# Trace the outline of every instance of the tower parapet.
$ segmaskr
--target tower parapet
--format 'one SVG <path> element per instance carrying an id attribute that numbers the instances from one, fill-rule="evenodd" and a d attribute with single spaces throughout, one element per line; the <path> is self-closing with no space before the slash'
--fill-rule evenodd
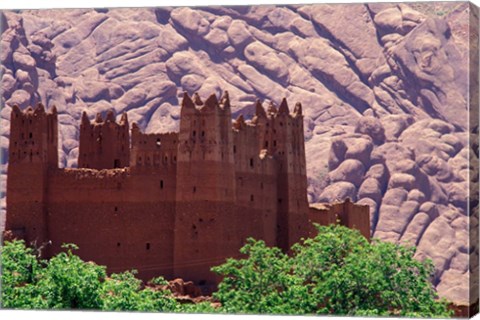
<path id="1" fill-rule="evenodd" d="M 57 112 L 55 106 L 48 114 L 40 103 L 36 108 L 29 107 L 23 111 L 13 105 L 11 116 L 11 129 L 9 149 L 9 163 L 7 183 L 7 204 L 8 212 L 6 222 L 6 229 L 11 231 L 17 236 L 25 239 L 27 243 L 36 242 L 40 247 L 48 238 L 48 233 L 46 205 L 48 194 L 48 172 L 58 168 L 58 149 Z"/>
<path id="2" fill-rule="evenodd" d="M 86 112 L 83 112 L 80 130 L 80 136 L 78 166 L 80 168 L 105 169 L 128 167 L 130 158 L 129 127 L 127 113 L 123 113 L 119 123 L 116 122 L 113 110 L 109 110 L 104 120 L 100 113 L 97 113 L 95 120 L 91 124 Z"/>
<path id="3" fill-rule="evenodd" d="M 39 103 L 36 108 L 29 107 L 23 111 L 17 106 L 13 106 L 11 116 L 11 127 L 9 151 L 9 166 L 19 163 L 43 163 L 50 167 L 54 168 L 58 167 L 58 154 L 57 150 L 58 146 L 57 111 L 55 106 L 47 113 L 43 105 Z"/>
<path id="4" fill-rule="evenodd" d="M 258 144 L 262 150 L 273 156 L 276 161 L 277 179 L 277 245 L 284 250 L 288 250 L 291 245 L 299 240 L 304 234 L 303 226 L 308 223 L 307 211 L 308 211 L 306 167 L 306 162 L 304 144 L 303 117 L 301 103 L 295 106 L 293 113 L 290 111 L 285 97 L 278 108 L 271 101 L 265 112 L 261 103 L 257 101 L 255 113 L 252 123 L 258 127 Z"/>

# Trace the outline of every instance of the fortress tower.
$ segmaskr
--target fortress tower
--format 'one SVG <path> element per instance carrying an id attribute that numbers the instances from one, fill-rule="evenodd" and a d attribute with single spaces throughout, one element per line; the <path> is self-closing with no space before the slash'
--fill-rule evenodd
<path id="1" fill-rule="evenodd" d="M 43 105 L 39 104 L 35 109 L 29 108 L 22 112 L 17 106 L 12 107 L 11 120 L 11 128 L 9 150 L 9 158 L 7 192 L 7 203 L 8 213 L 6 223 L 6 230 L 11 230 L 14 235 L 25 239 L 28 243 L 36 242 L 38 246 L 42 245 L 49 239 L 48 232 L 48 209 L 46 205 L 49 192 L 48 177 L 51 172 L 58 168 L 58 145 L 57 112 L 54 106 L 50 112 L 46 113 Z M 49 255 L 44 250 L 43 255 Z"/>
<path id="2" fill-rule="evenodd" d="M 278 110 L 274 104 L 270 103 L 266 113 L 260 102 L 257 102 L 255 115 L 251 122 L 258 127 L 258 144 L 269 154 L 273 156 L 276 161 L 276 184 L 277 218 L 276 245 L 286 251 L 304 235 L 304 226 L 308 224 L 308 212 L 306 165 L 304 142 L 303 119 L 301 103 L 296 105 L 291 115 L 285 98 L 283 99 Z"/>
<path id="3" fill-rule="evenodd" d="M 108 169 L 128 167 L 130 157 L 129 136 L 129 126 L 126 113 L 123 114 L 119 123 L 117 125 L 113 111 L 109 110 L 104 121 L 100 113 L 97 114 L 94 122 L 91 124 L 86 112 L 83 112 L 80 128 L 79 156 L 78 161 L 78 168 Z"/>
<path id="4" fill-rule="evenodd" d="M 182 104 L 177 161 L 177 183 L 174 264 L 175 275 L 195 274 L 194 281 L 201 284 L 213 284 L 217 281 L 209 270 L 210 266 L 222 263 L 226 256 L 236 254 L 240 242 L 236 241 L 235 208 L 236 193 L 235 188 L 235 167 L 233 153 L 233 141 L 230 104 L 228 93 L 223 96 L 220 102 L 212 94 L 204 103 L 196 93 L 192 100 L 185 92 Z"/>

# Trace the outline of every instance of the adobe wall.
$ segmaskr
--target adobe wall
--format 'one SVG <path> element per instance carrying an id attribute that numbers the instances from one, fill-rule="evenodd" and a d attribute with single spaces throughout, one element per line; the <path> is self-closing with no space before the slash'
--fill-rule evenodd
<path id="1" fill-rule="evenodd" d="M 132 128 L 132 147 L 130 160 L 129 164 L 133 171 L 138 172 L 156 170 L 162 171 L 169 170 L 175 175 L 177 169 L 169 167 L 176 166 L 177 159 L 178 139 L 178 133 L 172 133 L 150 134 L 141 133 L 137 125 L 133 123 Z"/>
<path id="2" fill-rule="evenodd" d="M 263 239 L 267 244 L 272 246 L 276 245 L 277 219 L 277 186 L 276 163 L 274 159 L 265 153 L 260 154 L 259 135 L 259 128 L 255 126 L 245 124 L 241 116 L 234 124 L 234 131 L 233 148 L 235 163 L 236 203 L 238 215 L 239 236 L 243 239 L 251 236 L 257 239 Z"/>
<path id="3" fill-rule="evenodd" d="M 203 103 L 198 96 L 194 96 L 194 102 L 186 94 L 182 103 L 177 161 L 177 189 L 175 227 L 174 272 L 176 277 L 188 278 L 201 285 L 215 285 L 219 279 L 210 269 L 213 265 L 221 264 L 226 257 L 238 252 L 240 241 L 235 220 L 235 204 L 236 200 L 234 159 L 232 145 L 231 114 L 227 95 L 222 98 L 220 103 L 213 94 Z"/>
<path id="4" fill-rule="evenodd" d="M 35 109 L 29 107 L 23 112 L 16 106 L 12 107 L 11 120 L 11 127 L 9 149 L 9 167 L 7 181 L 7 203 L 8 213 L 6 221 L 6 229 L 24 238 L 29 243 L 34 241 L 40 244 L 47 240 L 47 230 L 45 204 L 45 198 L 48 192 L 47 177 L 49 168 L 56 166 L 58 162 L 57 147 L 57 111 L 53 107 L 50 113 L 46 113 L 43 105 L 39 104 Z"/>
<path id="5" fill-rule="evenodd" d="M 330 204 L 314 204 L 310 205 L 308 213 L 309 227 L 308 233 L 311 238 L 317 235 L 317 231 L 313 224 L 314 223 L 325 225 L 334 224 L 338 223 L 349 228 L 359 230 L 362 235 L 370 241 L 370 226 L 369 207 L 366 205 L 359 205 L 352 203 L 348 198 L 345 202 Z"/>
<path id="6" fill-rule="evenodd" d="M 119 123 L 116 123 L 113 111 L 109 111 L 104 120 L 100 114 L 96 115 L 95 121 L 90 122 L 85 111 L 82 115 L 82 121 L 80 127 L 80 138 L 79 145 L 78 168 L 108 169 L 113 168 L 123 168 L 129 165 L 130 152 L 129 135 L 129 127 L 126 113 L 123 114 Z"/>
<path id="7" fill-rule="evenodd" d="M 79 247 L 78 255 L 86 260 L 92 260 L 99 264 L 108 265 L 108 272 L 119 272 L 134 268 L 139 271 L 139 277 L 145 280 L 161 274 L 168 278 L 173 276 L 173 239 L 175 206 L 173 185 L 166 183 L 162 189 L 158 183 L 159 177 L 151 176 L 147 179 L 131 174 L 129 169 L 102 170 L 76 169 L 59 169 L 49 178 L 48 216 L 49 238 L 52 242 L 51 254 L 59 253 L 62 242 L 76 243 Z"/>

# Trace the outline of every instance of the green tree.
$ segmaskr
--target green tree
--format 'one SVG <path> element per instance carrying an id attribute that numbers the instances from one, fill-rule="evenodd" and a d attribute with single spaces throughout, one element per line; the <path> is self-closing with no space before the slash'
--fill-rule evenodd
<path id="1" fill-rule="evenodd" d="M 113 274 L 105 282 L 101 290 L 101 298 L 102 304 L 101 309 L 105 310 L 124 311 L 176 311 L 179 307 L 175 299 L 171 297 L 171 293 L 166 291 L 156 291 L 150 288 L 146 288 L 142 289 L 142 281 L 134 277 L 134 272 L 125 272 L 118 274 Z M 162 278 L 157 278 L 154 282 L 157 284 L 166 283 Z"/>
<path id="2" fill-rule="evenodd" d="M 386 315 L 426 317 L 443 317 L 451 315 L 447 308 L 446 301 L 438 300 L 430 279 L 434 269 L 431 261 L 419 261 L 414 258 L 415 249 L 378 241 L 368 242 L 358 231 L 337 225 L 330 226 L 317 226 L 319 232 L 317 236 L 294 245 L 290 256 L 284 255 L 279 249 L 267 247 L 264 242 L 250 239 L 241 251 L 247 258 L 236 260 L 230 259 L 224 264 L 212 270 L 225 277 L 214 295 L 228 312 L 255 313 L 302 314 L 329 314 L 370 316 L 375 315 Z"/>
<path id="3" fill-rule="evenodd" d="M 263 241 L 259 241 L 249 238 L 240 252 L 249 257 L 245 259 L 228 259 L 226 263 L 211 270 L 225 276 L 214 296 L 221 301 L 223 311 L 231 313 L 263 313 L 284 314 L 297 313 L 302 310 L 301 301 L 308 293 L 296 276 L 291 274 L 291 259 L 278 248 L 267 247 Z"/>
<path id="4" fill-rule="evenodd" d="M 42 270 L 42 261 L 37 260 L 37 257 L 33 249 L 25 247 L 23 241 L 15 241 L 11 242 L 7 242 L 0 248 L 1 254 L 1 308 L 17 308 L 28 309 L 32 306 L 46 306 L 43 301 L 35 285 Z"/>
<path id="5" fill-rule="evenodd" d="M 134 277 L 134 271 L 114 274 L 107 278 L 106 268 L 91 262 L 85 262 L 71 252 L 77 248 L 74 244 L 64 245 L 66 252 L 60 253 L 49 260 L 39 260 L 33 249 L 26 247 L 23 241 L 5 242 L 1 249 L 2 267 L 2 284 L 1 289 L 2 307 L 7 308 L 36 309 L 86 309 L 136 311 L 170 311 L 179 310 L 179 305 L 168 291 L 155 291 L 150 288 L 142 288 L 141 281 Z M 162 277 L 152 280 L 157 284 L 167 283 Z"/>
<path id="6" fill-rule="evenodd" d="M 106 276 L 106 267 L 97 265 L 92 262 L 85 262 L 71 252 L 79 248 L 72 244 L 62 246 L 68 251 L 62 252 L 50 259 L 46 265 L 36 285 L 37 289 L 44 300 L 48 309 L 99 309 L 101 305 L 99 294 L 104 280 Z"/>

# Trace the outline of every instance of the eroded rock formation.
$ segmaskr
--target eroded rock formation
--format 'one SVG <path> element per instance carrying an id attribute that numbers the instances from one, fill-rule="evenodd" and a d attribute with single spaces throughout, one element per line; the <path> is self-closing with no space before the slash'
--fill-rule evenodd
<path id="1" fill-rule="evenodd" d="M 113 109 L 119 114 L 126 111 L 129 120 L 148 132 L 177 131 L 179 120 L 179 97 L 184 90 L 204 96 L 214 92 L 220 97 L 224 88 L 231 93 L 232 114 L 249 118 L 254 114 L 256 97 L 280 104 L 279 98 L 284 96 L 293 101 L 301 101 L 303 106 L 310 202 L 342 200 L 347 197 L 370 206 L 373 236 L 385 240 L 418 245 L 418 258 L 429 257 L 436 266 L 435 285 L 441 296 L 457 303 L 468 303 L 469 270 L 478 270 L 478 266 L 469 265 L 469 256 L 478 261 L 478 251 L 471 251 L 467 241 L 469 229 L 478 225 L 478 219 L 469 212 L 467 205 L 479 203 L 475 195 L 468 197 L 468 183 L 477 183 L 478 167 L 478 144 L 468 145 L 470 135 L 467 118 L 469 104 L 467 63 L 470 32 L 465 21 L 470 13 L 476 14 L 468 3 L 446 4 L 441 17 L 429 6 L 416 5 L 417 11 L 404 4 L 266 6 L 254 7 L 167 8 L 88 10 L 62 10 L 5 12 L 2 27 L 1 46 L 2 102 L 0 134 L 0 146 L 5 156 L 9 141 L 9 118 L 13 102 L 23 107 L 41 102 L 57 106 L 59 123 L 59 163 L 61 167 L 76 167 L 78 155 L 78 122 L 84 109 L 91 115 Z M 3 155 L 1 177 L 4 191 L 8 158 Z M 2 193 L 2 213 L 5 209 L 5 193 Z"/>

